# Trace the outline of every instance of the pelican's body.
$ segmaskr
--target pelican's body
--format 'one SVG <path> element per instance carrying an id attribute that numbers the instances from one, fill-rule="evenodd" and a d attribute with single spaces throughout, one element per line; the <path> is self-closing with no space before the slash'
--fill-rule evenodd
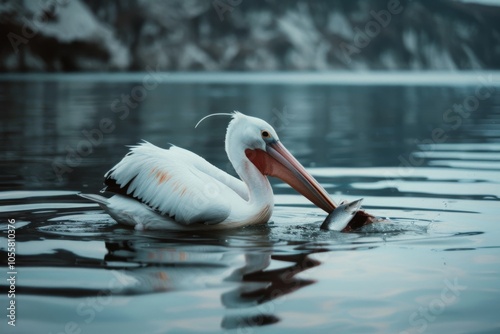
<path id="1" fill-rule="evenodd" d="M 115 220 L 137 228 L 187 230 L 234 228 L 247 225 L 267 222 L 271 215 L 274 202 L 272 189 L 267 178 L 258 172 L 251 163 L 246 166 L 249 185 L 212 165 L 199 156 L 187 150 L 174 146 L 167 149 L 163 149 L 146 142 L 133 147 L 128 155 L 105 175 L 106 190 L 117 194 L 108 199 L 98 195 L 98 202 Z M 83 195 L 83 197 L 95 200 L 97 195 Z"/>
<path id="2" fill-rule="evenodd" d="M 133 146 L 128 154 L 105 175 L 105 190 L 116 194 L 111 198 L 90 194 L 80 195 L 96 202 L 117 221 L 141 229 L 194 230 L 234 228 L 267 222 L 271 216 L 274 203 L 272 190 L 267 175 L 279 177 L 328 213 L 337 207 L 319 184 L 281 144 L 275 131 L 269 124 L 262 120 L 235 112 L 227 129 L 225 145 L 228 157 L 241 179 L 236 178 L 212 165 L 198 155 L 174 145 L 168 149 L 162 149 L 146 142 Z"/>

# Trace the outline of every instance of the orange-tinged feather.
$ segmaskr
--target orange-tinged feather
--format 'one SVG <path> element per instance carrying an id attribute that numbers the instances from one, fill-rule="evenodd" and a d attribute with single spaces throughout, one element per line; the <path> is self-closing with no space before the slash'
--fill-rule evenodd
<path id="1" fill-rule="evenodd" d="M 167 273 L 161 271 L 157 274 L 159 279 L 164 280 L 168 280 L 169 278 Z"/>
<path id="2" fill-rule="evenodd" d="M 167 172 L 161 171 L 156 171 L 156 177 L 158 181 L 159 184 L 161 184 L 169 180 L 171 177 Z"/>

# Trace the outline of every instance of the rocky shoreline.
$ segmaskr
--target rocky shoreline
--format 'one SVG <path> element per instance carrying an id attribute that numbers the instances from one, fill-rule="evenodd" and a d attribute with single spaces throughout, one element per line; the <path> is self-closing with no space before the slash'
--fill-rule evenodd
<path id="1" fill-rule="evenodd" d="M 0 4 L 0 29 L 2 37 L 0 56 L 0 71 L 5 72 L 42 71 L 140 71 L 149 66 L 166 71 L 264 71 L 305 70 L 314 71 L 343 69 L 356 70 L 459 70 L 500 69 L 500 6 L 489 6 L 457 1 L 357 0 L 336 2 L 324 1 L 222 0 L 127 0 L 123 1 L 71 0 L 27 1 L 21 3 L 7 0 Z"/>

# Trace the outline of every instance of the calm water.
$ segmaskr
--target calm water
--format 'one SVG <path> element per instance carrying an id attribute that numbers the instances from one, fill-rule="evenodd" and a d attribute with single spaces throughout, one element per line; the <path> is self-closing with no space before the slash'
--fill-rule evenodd
<path id="1" fill-rule="evenodd" d="M 398 333 L 497 333 L 500 328 L 500 219 L 500 82 L 496 73 L 490 83 L 488 73 L 446 78 L 439 74 L 421 75 L 414 80 L 408 75 L 383 76 L 269 77 L 261 83 L 259 76 L 180 75 L 151 78 L 143 74 L 0 77 L 0 163 L 1 277 L 7 277 L 7 219 L 16 219 L 16 328 L 7 325 L 8 287 L 5 278 L 1 282 L 1 333 L 149 333 L 188 332 L 287 333 L 303 332 Z M 207 113 L 236 110 L 262 118 L 274 125 L 286 146 L 327 189 L 335 200 L 364 198 L 364 207 L 371 213 L 392 219 L 390 223 L 374 225 L 355 233 L 322 232 L 317 229 L 326 215 L 282 183 L 273 181 L 277 204 L 270 224 L 221 233 L 140 232 L 119 225 L 93 204 L 74 195 L 79 192 L 98 192 L 102 187 L 102 175 L 127 152 L 126 146 L 144 139 L 161 146 L 172 143 L 194 151 L 219 167 L 232 172 L 222 147 L 228 119 L 213 117 L 194 130 L 195 123 Z"/>

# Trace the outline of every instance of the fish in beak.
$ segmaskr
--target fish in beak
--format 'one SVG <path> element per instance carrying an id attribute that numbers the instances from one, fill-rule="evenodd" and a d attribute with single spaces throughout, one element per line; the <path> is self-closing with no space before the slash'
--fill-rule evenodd
<path id="1" fill-rule="evenodd" d="M 273 141 L 267 142 L 265 151 L 258 149 L 253 150 L 247 149 L 245 153 L 247 157 L 259 170 L 262 174 L 279 178 L 288 184 L 298 192 L 304 196 L 317 206 L 330 214 L 337 206 L 322 186 L 306 170 L 282 144 L 278 139 Z"/>
<path id="2" fill-rule="evenodd" d="M 351 202 L 341 202 L 339 206 L 335 210 L 329 214 L 323 223 L 320 227 L 320 229 L 324 230 L 341 231 L 345 229 L 354 217 L 359 210 L 361 206 L 363 199 L 361 199 Z"/>

